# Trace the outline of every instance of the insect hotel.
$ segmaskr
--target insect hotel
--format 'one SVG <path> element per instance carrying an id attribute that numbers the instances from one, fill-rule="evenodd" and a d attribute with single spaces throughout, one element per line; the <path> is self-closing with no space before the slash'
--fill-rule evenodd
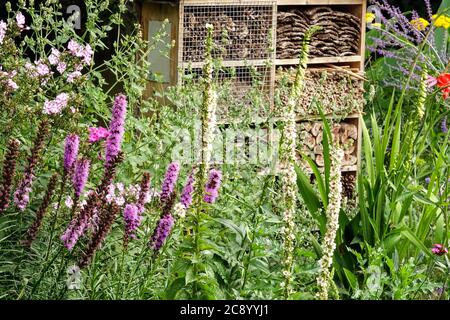
<path id="1" fill-rule="evenodd" d="M 182 81 L 184 75 L 188 73 L 200 74 L 204 64 L 206 29 L 206 23 L 213 24 L 215 48 L 213 57 L 221 60 L 222 66 L 233 70 L 233 92 L 240 100 L 254 80 L 255 69 L 261 77 L 262 87 L 274 114 L 278 105 L 287 99 L 287 90 L 277 90 L 282 86 L 288 86 L 292 82 L 298 62 L 303 36 L 310 26 L 317 25 L 323 28 L 313 36 L 310 48 L 310 56 L 303 94 L 298 104 L 297 115 L 299 146 L 304 154 L 308 154 L 319 167 L 323 166 L 322 143 L 323 132 L 317 105 L 319 104 L 327 117 L 334 119 L 333 139 L 339 139 L 346 150 L 342 169 L 344 186 L 354 182 L 361 152 L 361 130 L 359 117 L 363 108 L 363 82 L 366 0 L 288 0 L 266 1 L 230 0 L 217 1 L 203 0 L 184 0 L 178 1 L 139 1 L 140 18 L 146 39 L 151 40 L 162 27 L 166 30 L 164 43 L 175 43 L 167 57 L 153 53 L 150 57 L 152 66 L 149 74 L 158 76 L 159 86 L 149 83 L 149 91 L 166 86 L 174 85 Z M 229 75 L 224 71 L 218 80 L 225 80 Z M 166 18 L 169 23 L 162 23 Z"/>

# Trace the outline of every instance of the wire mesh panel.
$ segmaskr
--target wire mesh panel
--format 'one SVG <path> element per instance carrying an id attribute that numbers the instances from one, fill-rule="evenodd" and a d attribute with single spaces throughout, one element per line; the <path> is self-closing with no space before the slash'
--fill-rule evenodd
<path id="1" fill-rule="evenodd" d="M 270 67 L 262 66 L 240 66 L 236 67 L 223 67 L 214 71 L 214 79 L 220 86 L 217 113 L 219 119 L 224 119 L 236 118 L 242 120 L 242 116 L 257 117 L 267 117 L 270 107 Z M 199 83 L 202 73 L 202 68 L 188 68 L 184 70 L 183 82 Z"/>
<path id="2" fill-rule="evenodd" d="M 243 4 L 209 5 L 205 4 L 185 5 L 183 8 L 182 27 L 182 62 L 198 62 L 204 60 L 205 52 L 206 24 L 212 24 L 214 28 L 214 40 L 215 48 L 213 54 L 215 58 L 221 58 L 224 60 L 257 60 L 271 58 L 273 17 L 273 2 L 257 2 L 253 3 L 247 2 Z"/>

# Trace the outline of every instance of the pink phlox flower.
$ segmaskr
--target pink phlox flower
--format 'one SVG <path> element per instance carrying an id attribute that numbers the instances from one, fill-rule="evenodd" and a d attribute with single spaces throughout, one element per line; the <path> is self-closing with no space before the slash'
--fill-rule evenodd
<path id="1" fill-rule="evenodd" d="M 50 64 L 54 66 L 59 64 L 60 62 L 60 54 L 61 54 L 58 49 L 53 48 L 52 47 L 50 56 L 48 58 Z"/>
<path id="2" fill-rule="evenodd" d="M 26 20 L 24 15 L 20 12 L 18 12 L 15 17 L 16 23 L 20 30 L 24 30 L 25 28 L 25 24 Z"/>
<path id="3" fill-rule="evenodd" d="M 69 98 L 69 95 L 65 93 L 60 93 L 55 99 L 55 100 L 46 101 L 44 104 L 43 113 L 49 115 L 53 114 L 57 114 L 61 112 L 63 108 L 67 106 Z"/>
<path id="4" fill-rule="evenodd" d="M 7 25 L 4 21 L 0 21 L 0 45 L 3 44 L 6 34 L 7 29 Z"/>

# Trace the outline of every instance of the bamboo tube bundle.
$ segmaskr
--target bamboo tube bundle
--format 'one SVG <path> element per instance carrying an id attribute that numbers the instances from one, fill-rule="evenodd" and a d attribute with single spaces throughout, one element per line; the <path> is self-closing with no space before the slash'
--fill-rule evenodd
<path id="1" fill-rule="evenodd" d="M 352 71 L 328 68 L 320 69 L 308 69 L 305 79 L 305 85 L 301 96 L 298 102 L 296 111 L 297 115 L 302 117 L 319 115 L 319 106 L 325 114 L 329 114 L 338 115 L 356 113 L 361 111 L 364 104 L 364 95 L 363 82 L 356 73 L 352 76 Z M 294 79 L 294 68 L 282 69 L 277 70 L 276 83 L 279 93 L 280 103 L 286 103 L 289 92 L 288 88 L 291 86 Z"/>
<path id="2" fill-rule="evenodd" d="M 312 122 L 303 122 L 298 124 L 299 140 L 299 146 L 301 153 L 310 157 L 315 162 L 318 167 L 324 167 L 323 146 L 322 144 L 323 140 L 323 124 L 319 121 L 314 121 Z M 333 125 L 331 129 L 334 142 L 338 142 L 343 147 L 344 153 L 343 166 L 348 167 L 357 165 L 357 148 L 358 130 L 357 125 L 352 123 L 342 122 Z"/>
<path id="3" fill-rule="evenodd" d="M 277 19 L 277 58 L 282 59 L 292 59 L 297 57 L 300 51 L 299 44 L 309 26 L 316 25 L 323 27 L 322 31 L 316 33 L 312 39 L 310 53 L 311 57 L 348 56 L 357 55 L 359 51 L 360 41 L 361 22 L 359 18 L 349 13 L 334 10 L 326 6 L 317 6 L 305 10 L 295 9 L 290 9 L 278 12 Z"/>

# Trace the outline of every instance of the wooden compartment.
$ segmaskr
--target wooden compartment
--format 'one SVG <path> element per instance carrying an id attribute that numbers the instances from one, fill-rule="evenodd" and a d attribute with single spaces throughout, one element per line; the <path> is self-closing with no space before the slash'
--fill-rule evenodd
<path id="1" fill-rule="evenodd" d="M 221 58 L 226 61 L 261 60 L 270 58 L 272 54 L 271 49 L 273 41 L 271 34 L 271 30 L 273 27 L 273 6 L 272 2 L 247 2 L 226 3 L 219 5 L 206 2 L 204 3 L 190 3 L 183 6 L 181 45 L 182 43 L 181 58 L 182 62 L 194 62 L 203 61 L 205 53 L 206 24 L 212 24 L 214 27 L 214 40 L 215 48 L 213 54 L 215 58 Z"/>
<path id="2" fill-rule="evenodd" d="M 342 171 L 356 171 L 358 164 L 360 136 L 358 118 L 348 118 L 340 122 L 332 124 L 331 131 L 335 142 L 339 141 L 344 150 L 344 157 L 342 165 Z M 323 153 L 323 148 L 322 144 L 323 140 L 323 123 L 320 121 L 305 121 L 297 123 L 298 149 L 302 153 L 308 156 L 313 160 L 319 168 L 323 168 L 324 164 Z M 303 159 L 300 153 L 297 158 L 307 166 L 307 161 Z"/>
<path id="3" fill-rule="evenodd" d="M 214 73 L 213 77 L 220 86 L 221 89 L 218 98 L 217 116 L 219 122 L 225 122 L 232 115 L 234 119 L 237 116 L 243 120 L 242 116 L 247 116 L 255 118 L 267 117 L 269 112 L 271 103 L 270 84 L 271 75 L 270 68 L 263 66 L 240 66 L 236 67 L 223 67 Z M 189 68 L 185 70 L 185 79 L 194 82 L 198 81 L 202 73 L 202 69 L 198 68 Z"/>
<path id="4" fill-rule="evenodd" d="M 277 14 L 277 34 L 276 55 L 277 59 L 293 59 L 298 58 L 301 48 L 301 44 L 305 32 L 313 25 L 321 26 L 323 29 L 315 34 L 312 39 L 310 49 L 310 55 L 312 58 L 319 57 L 335 57 L 356 56 L 360 54 L 361 48 L 361 32 L 362 24 L 361 17 L 357 15 L 351 7 L 345 6 L 279 6 Z"/>
<path id="5" fill-rule="evenodd" d="M 364 104 L 364 99 L 363 78 L 359 73 L 357 69 L 346 66 L 330 66 L 332 67 L 310 68 L 306 72 L 302 94 L 297 104 L 296 113 L 299 118 L 307 118 L 319 115 L 319 106 L 326 115 L 345 115 L 358 113 L 362 111 Z M 276 96 L 278 104 L 286 104 L 290 93 L 290 88 L 295 78 L 296 70 L 297 67 L 278 67 L 276 75 Z"/>

